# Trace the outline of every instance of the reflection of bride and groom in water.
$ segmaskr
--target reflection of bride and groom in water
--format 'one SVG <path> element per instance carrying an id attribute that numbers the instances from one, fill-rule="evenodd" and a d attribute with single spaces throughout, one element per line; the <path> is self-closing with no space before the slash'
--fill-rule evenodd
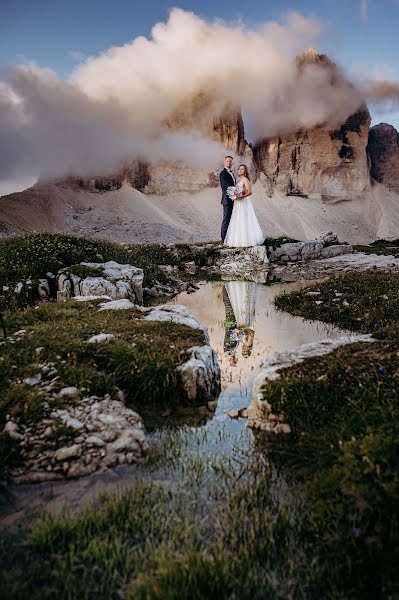
<path id="1" fill-rule="evenodd" d="M 238 361 L 239 346 L 242 345 L 241 354 L 246 358 L 250 356 L 253 348 L 255 329 L 254 331 L 255 311 L 258 287 L 255 282 L 247 281 L 231 281 L 225 283 L 223 289 L 223 300 L 226 312 L 224 344 L 224 350 L 229 356 L 229 362 L 231 366 L 235 366 Z"/>

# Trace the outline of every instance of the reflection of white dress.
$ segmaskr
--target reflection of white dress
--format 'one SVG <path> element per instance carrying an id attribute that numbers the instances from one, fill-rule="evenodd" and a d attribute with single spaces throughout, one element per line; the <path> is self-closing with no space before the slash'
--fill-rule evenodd
<path id="1" fill-rule="evenodd" d="M 246 247 L 260 245 L 263 243 L 264 239 L 258 220 L 254 211 L 251 199 L 248 196 L 242 199 L 234 201 L 234 205 L 229 225 L 224 243 L 224 245 L 232 247 Z M 240 181 L 236 184 L 240 191 L 243 189 L 244 185 L 243 181 Z"/>
<path id="2" fill-rule="evenodd" d="M 258 286 L 255 282 L 245 281 L 230 281 L 225 284 L 232 307 L 236 321 L 237 326 L 254 328 L 256 302 Z"/>

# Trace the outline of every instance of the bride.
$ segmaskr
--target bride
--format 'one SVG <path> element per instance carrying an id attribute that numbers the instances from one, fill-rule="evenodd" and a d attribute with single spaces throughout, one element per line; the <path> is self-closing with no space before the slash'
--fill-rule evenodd
<path id="1" fill-rule="evenodd" d="M 239 178 L 237 182 L 238 194 L 234 199 L 234 207 L 224 243 L 225 246 L 234 247 L 246 247 L 260 245 L 264 242 L 264 237 L 253 208 L 252 202 L 249 196 L 253 194 L 247 167 L 243 164 L 238 167 L 238 174 Z"/>

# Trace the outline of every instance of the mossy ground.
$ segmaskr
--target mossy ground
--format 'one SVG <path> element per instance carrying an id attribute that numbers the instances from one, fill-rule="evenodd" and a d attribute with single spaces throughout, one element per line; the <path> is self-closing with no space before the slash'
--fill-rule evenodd
<path id="1" fill-rule="evenodd" d="M 78 514 L 42 520 L 22 539 L 16 534 L 9 534 L 4 540 L 1 559 L 4 566 L 3 589 L 5 597 L 56 598 L 108 598 L 183 599 L 226 598 L 259 599 L 267 597 L 286 599 L 301 589 L 309 568 L 293 527 L 301 512 L 301 500 L 286 493 L 284 481 L 276 481 L 262 458 L 249 465 L 238 466 L 236 461 L 191 456 L 182 460 L 174 473 L 175 483 L 140 481 L 123 492 L 105 495 Z M 23 570 L 24 578 L 17 577 Z"/>
<path id="2" fill-rule="evenodd" d="M 195 345 L 203 345 L 205 341 L 202 332 L 183 325 L 167 322 L 146 321 L 142 319 L 142 312 L 133 310 L 98 311 L 98 300 L 87 303 L 68 300 L 62 302 L 41 304 L 36 307 L 7 313 L 5 319 L 9 337 L 5 339 L 0 347 L 0 431 L 4 426 L 7 414 L 28 425 L 33 424 L 44 417 L 46 411 L 73 403 L 73 399 L 59 397 L 58 392 L 65 386 L 75 386 L 81 391 L 80 396 L 109 394 L 116 400 L 118 389 L 124 391 L 127 404 L 142 415 L 144 411 L 176 406 L 185 401 L 180 377 L 175 368 L 187 359 L 185 350 Z M 87 339 L 99 333 L 111 333 L 116 337 L 111 342 L 99 344 L 89 344 Z M 4 462 L 15 461 L 17 457 L 2 435 L 2 458 Z M 38 385 L 30 386 L 23 379 L 40 373 L 43 379 Z M 14 334 L 21 329 L 26 330 L 22 335 Z M 51 382 L 51 393 L 46 390 Z"/>
<path id="3" fill-rule="evenodd" d="M 283 294 L 277 297 L 275 301 L 277 308 L 310 319 L 319 320 L 335 324 L 340 327 L 364 333 L 371 333 L 377 337 L 399 337 L 399 273 L 381 272 L 375 269 L 364 272 L 351 272 L 340 276 L 334 277 L 323 283 L 314 284 L 299 291 Z"/>
<path id="4" fill-rule="evenodd" d="M 168 264 L 182 267 L 185 262 L 195 261 L 198 266 L 205 265 L 215 257 L 218 242 L 198 244 L 192 247 L 188 244 L 177 244 L 173 246 L 162 244 L 120 244 L 89 238 L 56 234 L 30 234 L 22 236 L 0 239 L 0 310 L 33 304 L 37 299 L 37 281 L 48 272 L 55 274 L 62 268 L 71 266 L 81 262 L 102 262 L 112 260 L 122 263 L 128 263 L 144 270 L 144 286 L 152 286 L 156 280 L 166 284 L 170 279 L 158 266 Z M 22 294 L 17 295 L 12 291 L 17 283 L 28 278 L 32 282 Z"/>

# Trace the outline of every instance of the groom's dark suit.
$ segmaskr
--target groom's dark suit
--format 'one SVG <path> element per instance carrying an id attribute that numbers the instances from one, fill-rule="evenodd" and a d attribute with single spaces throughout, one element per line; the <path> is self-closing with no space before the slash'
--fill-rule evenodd
<path id="1" fill-rule="evenodd" d="M 223 206 L 223 219 L 221 229 L 221 238 L 223 242 L 224 242 L 234 206 L 234 202 L 228 197 L 227 192 L 227 188 L 230 186 L 234 186 L 235 184 L 233 177 L 225 167 L 220 174 L 220 183 L 222 190 L 222 196 L 221 203 Z"/>

